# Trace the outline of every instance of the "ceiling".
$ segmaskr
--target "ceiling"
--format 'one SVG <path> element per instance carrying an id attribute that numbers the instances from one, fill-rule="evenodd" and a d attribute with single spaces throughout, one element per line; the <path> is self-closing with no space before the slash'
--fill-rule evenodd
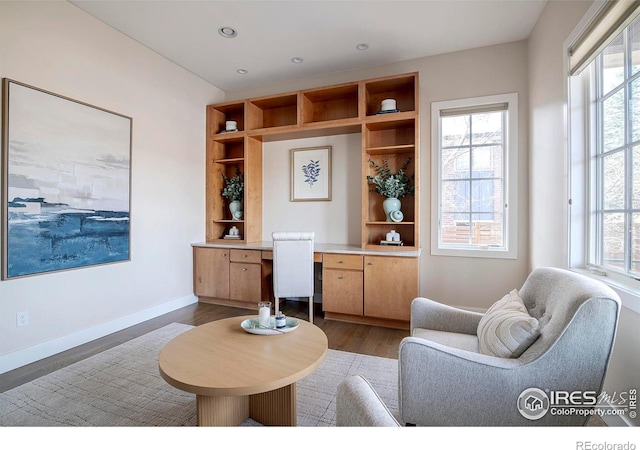
<path id="1" fill-rule="evenodd" d="M 527 39 L 547 0 L 524 0 L 372 1 L 368 0 L 350 1 L 182 1 L 125 1 L 75 0 L 74 5 L 228 93 L 271 83 L 379 65 L 444 53 Z M 219 27 L 233 27 L 237 32 L 236 38 L 224 38 L 218 32 Z M 355 47 L 362 42 L 369 46 L 365 51 Z M 290 60 L 294 57 L 303 58 L 303 62 L 296 64 Z M 238 74 L 237 69 L 245 69 L 247 74 Z"/>

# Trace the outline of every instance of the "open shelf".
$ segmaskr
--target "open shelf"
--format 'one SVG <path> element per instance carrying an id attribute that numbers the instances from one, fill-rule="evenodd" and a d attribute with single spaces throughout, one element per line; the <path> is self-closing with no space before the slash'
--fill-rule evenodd
<path id="1" fill-rule="evenodd" d="M 225 137 L 231 134 L 239 133 L 245 129 L 244 121 L 245 101 L 237 102 L 214 105 L 209 105 L 207 108 L 208 124 L 209 137 Z M 234 133 L 225 133 L 221 134 L 219 133 L 226 130 L 226 121 L 236 121 L 238 132 Z"/>
<path id="2" fill-rule="evenodd" d="M 289 126 L 296 126 L 298 123 L 298 93 L 274 96 L 255 99 L 249 101 L 249 130 L 258 130 Z"/>
<path id="3" fill-rule="evenodd" d="M 391 77 L 387 77 L 374 80 L 365 81 L 365 94 L 366 116 L 371 116 L 375 115 L 380 111 L 382 100 L 389 99 L 395 99 L 397 108 L 402 112 L 411 111 L 416 111 L 417 85 L 417 77 L 411 74 L 405 76 Z"/>
<path id="4" fill-rule="evenodd" d="M 416 135 L 415 130 L 416 119 L 391 121 L 368 123 L 365 125 L 366 131 L 366 149 L 373 149 L 383 147 L 415 146 Z"/>
<path id="5" fill-rule="evenodd" d="M 358 119 L 358 83 L 352 83 L 350 84 L 327 88 L 305 91 L 302 96 L 303 100 L 302 110 L 303 124 L 307 124 L 348 119 Z"/>
<path id="6" fill-rule="evenodd" d="M 407 249 L 406 247 L 415 247 L 415 224 L 412 222 L 375 222 L 373 223 L 367 223 L 365 228 L 364 245 L 366 247 L 378 246 L 383 248 L 396 249 Z M 386 239 L 386 234 L 392 230 L 394 230 L 399 233 L 403 242 L 403 246 L 381 246 L 379 242 Z"/>
<path id="7" fill-rule="evenodd" d="M 232 139 L 228 139 L 221 141 L 212 139 L 209 145 L 211 156 L 215 162 L 232 161 L 230 162 L 241 160 L 244 158 L 244 137 L 240 136 Z"/>

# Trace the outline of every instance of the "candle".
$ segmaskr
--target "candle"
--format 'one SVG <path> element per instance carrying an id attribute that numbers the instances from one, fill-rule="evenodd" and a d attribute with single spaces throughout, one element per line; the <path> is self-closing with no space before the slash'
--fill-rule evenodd
<path id="1" fill-rule="evenodd" d="M 270 327 L 270 318 L 271 306 L 270 302 L 258 302 L 259 310 L 259 315 L 258 322 L 261 327 Z"/>

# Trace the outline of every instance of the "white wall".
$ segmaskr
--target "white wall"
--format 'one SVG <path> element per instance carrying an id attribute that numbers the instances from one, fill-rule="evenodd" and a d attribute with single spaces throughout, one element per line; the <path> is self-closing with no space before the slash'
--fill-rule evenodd
<path id="1" fill-rule="evenodd" d="M 204 191 L 205 105 L 223 100 L 223 92 L 109 27 L 67 2 L 4 2 L 0 3 L 0 75 L 78 100 L 129 116 L 133 118 L 131 230 L 131 261 L 0 282 L 0 373 L 27 362 L 30 357 L 44 356 L 194 301 L 192 294 L 192 259 L 190 242 L 202 240 L 204 235 Z M 15 318 L 18 311 L 29 311 L 29 326 L 16 328 Z"/>
<path id="2" fill-rule="evenodd" d="M 592 2 L 555 2 L 548 2 L 529 40 L 529 80 L 531 113 L 530 120 L 530 192 L 531 264 L 532 268 L 551 265 L 561 267 L 567 266 L 567 163 L 565 124 L 566 95 L 565 90 L 566 77 L 563 59 L 563 45 L 575 27 L 591 6 Z M 608 393 L 627 391 L 640 385 L 640 359 L 637 354 L 640 341 L 640 314 L 624 306 L 621 311 L 618 333 L 604 387 Z M 633 422 L 637 426 L 640 421 L 637 417 Z"/>
<path id="3" fill-rule="evenodd" d="M 264 240 L 269 240 L 273 231 L 315 231 L 315 242 L 327 242 L 345 244 L 360 245 L 361 189 L 360 179 L 361 143 L 361 133 L 291 140 L 263 143 L 263 218 L 262 235 Z M 332 146 L 332 201 L 290 202 L 291 149 L 324 146 Z"/>
<path id="4" fill-rule="evenodd" d="M 228 101 L 290 91 L 403 73 L 418 71 L 420 78 L 420 102 L 421 200 L 420 211 L 422 252 L 420 294 L 450 304 L 485 309 L 512 289 L 520 287 L 528 273 L 528 151 L 527 146 L 528 134 L 527 45 L 525 41 L 517 42 L 413 60 L 385 66 L 312 78 L 287 81 L 240 92 L 228 93 L 226 97 Z M 430 221 L 430 110 L 431 102 L 504 93 L 517 92 L 519 96 L 519 117 L 520 121 L 518 187 L 519 191 L 518 260 L 508 260 L 431 256 L 429 245 L 431 228 Z M 286 217 L 278 212 L 275 216 L 266 207 L 263 213 L 263 224 L 269 223 L 269 227 L 286 226 Z M 285 148 L 306 147 L 306 141 L 288 141 Z M 331 241 L 343 237 L 333 231 L 324 230 L 323 234 Z M 359 161 L 357 166 L 350 170 L 360 183 Z M 324 215 L 318 223 L 329 223 L 331 219 L 325 212 L 317 212 Z M 266 189 L 270 182 L 265 171 L 264 185 Z M 318 145 L 326 142 L 326 138 L 317 138 Z M 359 234 L 355 242 L 359 242 Z"/>

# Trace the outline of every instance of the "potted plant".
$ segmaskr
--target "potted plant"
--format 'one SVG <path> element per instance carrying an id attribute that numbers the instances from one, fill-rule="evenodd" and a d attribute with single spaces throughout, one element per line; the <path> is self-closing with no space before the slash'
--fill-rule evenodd
<path id="1" fill-rule="evenodd" d="M 243 204 L 242 204 L 244 196 L 244 176 L 237 167 L 235 170 L 235 176 L 231 177 L 227 177 L 223 172 L 222 176 L 224 181 L 224 187 L 222 191 L 222 196 L 231 201 L 229 205 L 231 213 L 233 219 L 240 220 L 243 216 Z"/>
<path id="2" fill-rule="evenodd" d="M 411 160 L 409 156 L 395 175 L 389 168 L 388 161 L 384 159 L 381 166 L 370 159 L 369 163 L 375 170 L 377 175 L 373 176 L 367 175 L 367 180 L 375 186 L 378 193 L 386 197 L 383 206 L 386 216 L 386 221 L 401 222 L 403 217 L 400 211 L 401 205 L 400 199 L 408 195 L 413 195 L 416 187 L 410 184 L 415 176 L 407 176 L 406 170 Z"/>

